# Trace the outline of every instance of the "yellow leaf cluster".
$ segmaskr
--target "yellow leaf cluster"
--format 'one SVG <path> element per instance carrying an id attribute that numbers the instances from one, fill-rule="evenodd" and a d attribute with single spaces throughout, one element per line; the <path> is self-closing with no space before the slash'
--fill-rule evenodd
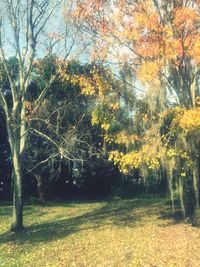
<path id="1" fill-rule="evenodd" d="M 175 117 L 172 123 L 172 126 L 175 130 L 177 126 L 182 129 L 185 133 L 191 133 L 196 132 L 200 130 L 200 108 L 196 108 L 194 109 L 184 110 L 183 114 L 180 115 Z"/>
<path id="2" fill-rule="evenodd" d="M 92 125 L 100 125 L 100 126 L 106 133 L 107 132 L 111 126 L 111 122 L 109 121 L 112 121 L 113 117 L 113 116 L 111 113 L 109 116 L 107 115 L 102 111 L 99 112 L 98 110 L 94 110 L 92 113 L 92 116 L 91 121 Z M 105 136 L 107 136 L 107 135 L 105 132 Z M 105 137 L 104 137 L 106 141 L 107 141 Z"/>
<path id="3" fill-rule="evenodd" d="M 159 62 L 153 61 L 146 62 L 145 61 L 138 71 L 138 77 L 142 82 L 146 82 L 151 81 L 155 79 L 158 79 L 159 74 L 160 70 L 160 67 Z"/>
<path id="4" fill-rule="evenodd" d="M 95 92 L 95 85 L 94 87 L 92 79 L 84 75 L 81 75 L 79 81 L 79 86 L 80 84 L 82 94 L 84 94 L 88 96 L 93 95 Z"/>
<path id="5" fill-rule="evenodd" d="M 154 170 L 155 170 L 159 169 L 160 165 L 160 163 L 158 155 L 153 155 L 155 154 L 151 152 L 151 146 L 145 145 L 138 151 L 135 150 L 130 152 L 126 154 L 121 153 L 118 151 L 113 151 L 109 153 L 109 160 L 114 162 L 114 164 L 119 166 L 120 171 L 125 174 L 127 174 L 132 171 L 131 170 L 140 168 L 142 165 L 146 165 L 149 169 Z"/>
<path id="6" fill-rule="evenodd" d="M 116 144 L 122 144 L 127 146 L 131 144 L 135 144 L 136 141 L 140 141 L 138 140 L 140 139 L 138 135 L 134 134 L 130 135 L 125 132 L 120 132 L 120 133 L 113 135 L 115 134 L 112 134 L 108 135 L 108 134 L 104 136 L 105 140 L 110 143 L 113 142 Z"/>
<path id="7" fill-rule="evenodd" d="M 100 122 L 100 121 L 96 113 L 97 112 L 92 112 L 92 115 L 91 122 L 93 126 L 99 124 Z"/>
<path id="8" fill-rule="evenodd" d="M 110 127 L 111 126 L 110 123 L 106 122 L 104 122 L 101 124 L 101 128 L 105 130 L 105 131 L 109 131 L 108 130 Z"/>

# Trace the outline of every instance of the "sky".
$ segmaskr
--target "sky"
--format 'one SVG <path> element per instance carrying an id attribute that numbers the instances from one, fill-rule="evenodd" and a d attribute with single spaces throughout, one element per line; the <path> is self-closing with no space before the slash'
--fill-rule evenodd
<path id="1" fill-rule="evenodd" d="M 60 37 L 65 35 L 65 23 L 63 13 L 63 4 L 62 4 L 56 8 L 47 23 L 45 27 L 39 36 L 36 49 L 35 59 L 39 58 L 43 58 L 48 52 L 49 43 L 57 41 L 57 44 L 54 46 L 53 53 L 63 58 L 65 54 L 64 45 L 65 41 Z M 15 56 L 16 52 L 14 42 L 14 33 L 10 21 L 3 5 L 1 5 L 0 10 L 5 14 L 3 26 L 2 37 L 4 44 L 4 49 L 6 57 L 8 58 L 12 56 Z M 90 56 L 87 50 L 82 48 L 81 43 L 81 39 L 84 39 L 84 33 L 80 33 L 78 37 L 68 58 L 78 60 L 84 64 L 85 63 L 91 60 Z M 21 17 L 20 23 L 22 25 L 20 33 L 20 46 L 21 54 L 23 55 L 26 44 L 26 27 L 25 29 L 26 16 L 25 15 Z M 72 44 L 73 31 L 73 27 L 68 27 L 69 30 L 67 40 L 67 47 L 70 48 Z M 109 62 L 108 65 L 118 76 L 119 70 L 117 63 L 115 66 Z M 123 48 L 118 48 L 117 53 L 121 54 L 128 53 L 127 49 Z M 136 93 L 139 97 L 143 95 L 142 91 L 136 89 Z M 142 89 L 142 85 L 138 82 L 135 83 L 136 88 Z M 92 45 L 88 45 L 90 50 Z M 111 62 L 116 59 L 111 58 Z M 13 0 L 14 3 L 17 0 Z M 67 26 L 71 26 L 69 23 Z M 44 20 L 46 17 L 45 13 Z"/>
<path id="2" fill-rule="evenodd" d="M 64 53 L 63 49 L 64 45 L 64 40 L 60 37 L 65 34 L 65 25 L 63 13 L 63 6 L 61 3 L 55 10 L 38 36 L 37 42 L 36 55 L 37 58 L 41 58 L 47 54 L 50 43 L 57 41 L 57 43 L 54 48 L 53 52 L 60 54 Z M 9 19 L 8 14 L 4 5 L 2 4 L 0 7 L 0 11 L 3 15 L 2 37 L 4 52 L 7 58 L 16 55 L 16 45 L 14 39 L 14 34 L 12 25 Z M 20 21 L 20 48 L 22 55 L 26 46 L 26 14 L 22 14 Z M 69 32 L 68 41 L 68 47 L 71 47 L 72 39 Z M 42 21 L 42 23 L 47 19 L 48 12 L 46 12 Z M 36 16 L 38 15 L 36 12 Z"/>

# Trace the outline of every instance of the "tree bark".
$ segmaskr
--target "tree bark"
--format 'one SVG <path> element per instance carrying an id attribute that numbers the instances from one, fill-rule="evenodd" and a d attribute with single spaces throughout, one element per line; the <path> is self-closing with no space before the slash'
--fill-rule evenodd
<path id="1" fill-rule="evenodd" d="M 200 179 L 200 160 L 198 157 L 196 161 L 196 166 L 194 166 L 193 171 L 193 178 L 195 181 L 195 185 L 194 187 L 196 199 L 196 204 L 194 212 L 193 224 L 194 226 L 198 226 L 199 228 L 200 224 L 200 215 L 199 198 L 199 194 L 200 181 L 199 183 Z"/>
<path id="2" fill-rule="evenodd" d="M 11 149 L 11 154 L 13 169 L 13 215 L 10 230 L 16 232 L 22 230 L 23 230 L 23 191 L 23 183 L 22 166 L 24 157 L 24 148 L 22 152 L 21 147 L 21 142 L 23 142 L 23 148 L 25 147 L 25 143 L 24 138 L 25 138 L 25 134 L 21 135 L 21 129 L 22 128 L 17 126 L 19 125 L 21 126 L 21 121 L 17 115 L 16 114 L 17 106 L 16 104 L 16 109 L 13 108 L 11 117 L 8 113 L 7 115 L 7 127 L 10 147 Z"/>
<path id="3" fill-rule="evenodd" d="M 12 222 L 10 230 L 15 232 L 18 231 L 23 230 L 23 208 L 22 189 L 22 173 L 19 154 L 16 147 L 15 149 L 14 147 L 13 156 L 12 154 L 13 168 L 13 215 Z"/>

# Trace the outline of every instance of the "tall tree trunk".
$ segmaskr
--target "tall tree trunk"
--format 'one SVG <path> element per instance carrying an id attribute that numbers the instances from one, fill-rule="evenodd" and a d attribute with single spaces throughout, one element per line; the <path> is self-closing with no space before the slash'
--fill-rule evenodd
<path id="1" fill-rule="evenodd" d="M 13 164 L 13 215 L 12 222 L 10 230 L 13 231 L 19 231 L 23 229 L 23 208 L 22 189 L 22 172 L 20 160 L 20 155 L 18 149 L 14 146 L 12 158 Z"/>
<path id="2" fill-rule="evenodd" d="M 167 175 L 169 187 L 170 194 L 172 205 L 172 212 L 175 213 L 175 208 L 174 195 L 173 180 L 173 168 L 172 170 L 171 166 L 169 166 L 168 169 Z"/>
<path id="3" fill-rule="evenodd" d="M 199 183 L 200 179 L 200 160 L 198 157 L 197 160 L 195 162 L 193 169 L 193 173 L 194 187 L 196 204 L 194 212 L 193 225 L 196 226 L 200 226 L 200 215 L 199 198 L 199 193 L 200 181 Z"/>
<path id="4" fill-rule="evenodd" d="M 22 168 L 24 160 L 25 142 L 26 142 L 25 135 L 25 128 L 21 126 L 21 121 L 17 115 L 16 114 L 17 106 L 16 109 L 13 108 L 12 116 L 7 116 L 7 127 L 10 147 L 11 149 L 11 153 L 13 169 L 13 214 L 12 223 L 10 229 L 12 231 L 19 231 L 23 229 L 23 194 L 22 189 L 23 185 L 22 176 Z"/>

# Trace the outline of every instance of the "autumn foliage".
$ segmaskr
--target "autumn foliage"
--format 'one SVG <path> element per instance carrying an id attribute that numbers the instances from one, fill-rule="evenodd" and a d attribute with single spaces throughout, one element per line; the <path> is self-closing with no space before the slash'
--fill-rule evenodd
<path id="1" fill-rule="evenodd" d="M 119 166 L 120 170 L 125 174 L 130 173 L 134 169 L 147 170 L 156 172 L 164 168 L 168 177 L 170 191 L 173 199 L 173 190 L 179 189 L 181 206 L 185 216 L 187 188 L 189 182 L 191 189 L 194 193 L 194 206 L 198 208 L 199 202 L 199 181 L 200 177 L 199 162 L 199 144 L 200 126 L 199 91 L 200 43 L 200 1 L 159 1 L 155 0 L 139 1 L 94 1 L 78 1 L 75 10 L 75 14 L 82 14 L 82 23 L 88 30 L 93 29 L 93 40 L 95 44 L 92 55 L 94 57 L 106 61 L 120 62 L 119 69 L 123 63 L 128 64 L 135 82 L 141 84 L 145 94 L 141 97 L 141 102 L 148 102 L 146 111 L 137 105 L 133 113 L 133 120 L 141 130 L 125 131 L 114 133 L 106 131 L 104 137 L 107 143 L 119 145 L 117 149 L 110 151 L 109 159 Z M 102 124 L 102 120 L 95 119 L 95 123 Z M 122 143 L 126 149 L 119 148 Z M 83 11 L 87 5 L 87 13 Z M 119 106 L 124 102 L 120 99 Z"/>

